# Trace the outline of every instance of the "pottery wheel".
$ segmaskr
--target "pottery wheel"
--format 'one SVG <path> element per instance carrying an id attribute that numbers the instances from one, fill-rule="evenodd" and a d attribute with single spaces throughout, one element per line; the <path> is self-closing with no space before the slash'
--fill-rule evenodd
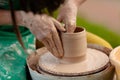
<path id="1" fill-rule="evenodd" d="M 87 48 L 86 59 L 80 62 L 72 63 L 61 63 L 61 60 L 53 56 L 49 51 L 40 56 L 39 63 L 39 68 L 42 72 L 47 73 L 61 75 L 61 74 L 66 75 L 68 74 L 73 75 L 71 74 L 75 75 L 73 74 L 91 73 L 91 72 L 93 73 L 103 70 L 108 63 L 109 63 L 109 59 L 107 55 L 104 53 L 100 51 L 95 49 Z"/>

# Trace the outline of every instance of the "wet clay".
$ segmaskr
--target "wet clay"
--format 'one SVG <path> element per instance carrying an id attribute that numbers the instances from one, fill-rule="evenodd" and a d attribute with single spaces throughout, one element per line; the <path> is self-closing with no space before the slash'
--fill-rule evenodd
<path id="1" fill-rule="evenodd" d="M 67 73 L 67 75 L 59 73 L 58 74 L 56 73 L 52 74 L 51 72 L 50 74 L 46 71 L 43 75 L 43 71 L 40 70 L 37 66 L 38 66 L 40 67 L 38 62 L 40 62 L 39 60 L 42 55 L 44 54 L 44 55 L 50 52 L 45 48 L 47 47 L 44 47 L 36 50 L 37 53 L 34 53 L 30 54 L 28 58 L 27 59 L 27 65 L 29 69 L 30 74 L 33 80 L 40 80 L 38 79 L 43 80 L 113 80 L 114 72 L 114 67 L 109 63 L 107 66 L 107 67 L 100 71 L 100 70 L 89 72 L 87 72 L 83 74 L 74 74 L 73 76 L 73 73 L 68 75 Z M 88 43 L 88 48 L 97 50 L 101 52 L 103 52 L 108 55 L 110 52 L 112 50 L 104 47 L 102 47 L 98 45 L 91 44 L 89 45 Z"/>
<path id="2" fill-rule="evenodd" d="M 73 63 L 71 62 L 76 62 L 84 59 L 86 55 L 87 46 L 86 33 L 85 29 L 83 28 L 79 28 L 77 27 L 74 33 L 61 33 L 61 37 L 64 51 L 64 55 L 62 59 L 63 61 L 64 62 L 68 62 L 66 61 Z"/>
<path id="3" fill-rule="evenodd" d="M 82 73 L 97 70 L 95 69 L 99 69 L 105 66 L 109 61 L 109 59 L 107 55 L 100 51 L 94 49 L 88 48 L 87 50 L 86 59 L 80 62 L 72 63 L 61 63 L 61 60 L 57 58 L 50 54 L 50 52 L 48 52 L 42 55 L 39 60 L 39 65 L 41 68 L 42 69 L 48 72 L 53 73 Z"/>
<path id="4" fill-rule="evenodd" d="M 86 33 L 85 29 L 83 28 L 79 28 L 77 27 L 74 33 L 61 33 L 61 38 L 63 46 L 64 51 L 64 55 L 63 58 L 59 59 L 52 55 L 53 54 L 49 52 L 49 51 L 40 56 L 39 63 L 39 69 L 41 69 L 41 74 L 42 72 L 44 73 L 48 72 L 54 74 L 77 74 L 82 73 L 97 72 L 103 70 L 108 63 L 109 63 L 109 59 L 107 55 L 105 53 L 95 49 L 89 48 L 87 48 Z"/>

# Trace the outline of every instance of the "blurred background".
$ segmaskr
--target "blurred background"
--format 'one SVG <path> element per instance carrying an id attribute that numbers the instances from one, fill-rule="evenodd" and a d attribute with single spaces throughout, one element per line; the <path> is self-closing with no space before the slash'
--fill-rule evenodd
<path id="1" fill-rule="evenodd" d="M 117 47 L 116 46 L 120 45 L 120 0 L 87 0 L 85 3 L 80 6 L 77 20 L 77 25 L 82 26 L 84 26 L 87 30 L 88 31 L 94 33 L 108 41 L 113 47 Z"/>

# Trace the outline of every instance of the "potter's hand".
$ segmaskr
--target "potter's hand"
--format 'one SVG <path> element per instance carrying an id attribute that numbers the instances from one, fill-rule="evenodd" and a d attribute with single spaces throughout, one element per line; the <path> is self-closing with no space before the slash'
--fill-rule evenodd
<path id="1" fill-rule="evenodd" d="M 23 17 L 24 17 L 23 21 L 22 25 L 23 24 L 29 28 L 31 32 L 35 35 L 38 40 L 42 41 L 42 42 L 53 55 L 59 58 L 63 56 L 63 50 L 60 39 L 58 35 L 57 29 L 60 31 L 65 31 L 64 27 L 62 27 L 60 23 L 53 18 L 49 16 L 45 15 L 34 15 L 31 13 L 27 13 L 29 14 L 23 15 L 26 13 L 22 12 Z"/>
<path id="2" fill-rule="evenodd" d="M 76 22 L 77 10 L 79 6 L 80 5 L 85 1 L 87 0 L 66 0 L 64 4 L 61 6 L 59 12 L 60 10 L 58 17 L 58 21 L 63 22 L 65 25 L 65 29 L 66 27 L 67 32 L 74 32 L 74 31 L 76 27 Z"/>

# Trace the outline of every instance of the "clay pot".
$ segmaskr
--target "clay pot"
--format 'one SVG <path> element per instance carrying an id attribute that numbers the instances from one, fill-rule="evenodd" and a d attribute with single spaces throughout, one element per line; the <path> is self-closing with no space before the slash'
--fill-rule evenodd
<path id="1" fill-rule="evenodd" d="M 61 62 L 74 62 L 79 61 L 85 59 L 85 57 L 87 49 L 87 45 L 86 34 L 86 30 L 83 28 L 77 27 L 74 33 L 61 33 L 61 37 L 64 51 L 64 56 L 61 60 L 63 61 Z"/>

